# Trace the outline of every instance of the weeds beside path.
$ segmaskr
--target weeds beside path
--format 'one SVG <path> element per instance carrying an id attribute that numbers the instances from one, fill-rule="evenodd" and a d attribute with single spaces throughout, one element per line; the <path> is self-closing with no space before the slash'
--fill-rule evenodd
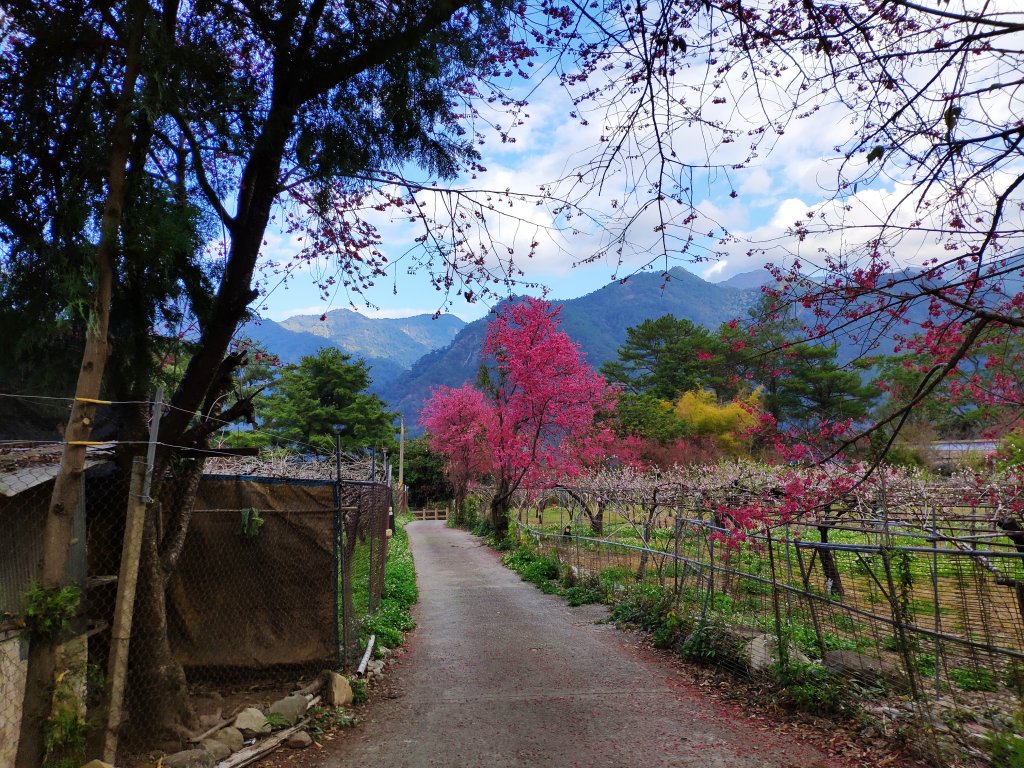
<path id="1" fill-rule="evenodd" d="M 810 768 L 845 764 L 811 745 L 811 739 L 796 728 L 780 732 L 773 722 L 746 717 L 737 707 L 703 695 L 668 666 L 639 647 L 636 638 L 594 621 L 600 607 L 569 608 L 561 599 L 542 594 L 501 565 L 499 554 L 481 545 L 480 539 L 438 523 L 422 522 L 408 525 L 418 575 L 421 600 L 413 614 L 419 625 L 405 653 L 389 672 L 389 698 L 380 698 L 362 713 L 362 726 L 342 733 L 316 757 L 307 750 L 300 762 L 305 765 L 344 766 L 606 766 L 610 767 L 701 766 L 707 768 Z"/>

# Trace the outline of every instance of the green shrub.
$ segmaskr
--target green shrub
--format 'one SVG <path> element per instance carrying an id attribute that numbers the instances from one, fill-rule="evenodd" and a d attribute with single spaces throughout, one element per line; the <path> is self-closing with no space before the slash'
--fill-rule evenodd
<path id="1" fill-rule="evenodd" d="M 265 717 L 266 724 L 270 727 L 272 731 L 280 730 L 289 726 L 289 721 L 284 715 L 277 713 L 268 713 Z"/>
<path id="2" fill-rule="evenodd" d="M 719 614 L 728 615 L 736 612 L 735 600 L 730 595 L 720 592 L 713 594 L 712 603 L 712 610 Z"/>
<path id="3" fill-rule="evenodd" d="M 385 569 L 385 579 L 380 607 L 363 621 L 362 635 L 365 640 L 372 634 L 376 636 L 377 644 L 390 648 L 400 647 L 404 642 L 403 633 L 414 629 L 416 625 L 411 615 L 411 608 L 418 600 L 415 568 L 404 526 L 405 521 L 400 521 L 390 542 Z"/>
<path id="4" fill-rule="evenodd" d="M 605 602 L 607 593 L 599 577 L 590 575 L 584 578 L 565 590 L 564 595 L 570 606 L 580 606 L 586 604 Z"/>
<path id="5" fill-rule="evenodd" d="M 37 582 L 33 582 L 25 593 L 26 610 L 24 616 L 24 624 L 29 637 L 55 640 L 60 637 L 68 623 L 74 616 L 81 597 L 81 591 L 75 584 L 57 588 L 47 589 Z"/>
<path id="6" fill-rule="evenodd" d="M 996 691 L 998 686 L 990 670 L 979 668 L 975 669 L 959 668 L 949 669 L 949 677 L 962 689 L 966 691 L 976 691 L 989 692 Z"/>
<path id="7" fill-rule="evenodd" d="M 896 443 L 888 448 L 883 458 L 885 462 L 893 466 L 913 468 L 919 468 L 927 466 L 927 462 L 926 458 L 920 449 L 901 443 Z"/>
<path id="8" fill-rule="evenodd" d="M 784 670 L 779 664 L 773 665 L 772 672 L 777 678 L 781 686 L 782 699 L 792 706 L 812 713 L 847 714 L 854 708 L 853 687 L 829 674 L 823 667 L 813 664 L 802 664 L 790 661 Z"/>
<path id="9" fill-rule="evenodd" d="M 494 529 L 490 521 L 484 517 L 475 517 L 472 523 L 470 524 L 469 529 L 472 534 L 485 538 L 493 535 Z"/>
<path id="10" fill-rule="evenodd" d="M 771 595 L 772 589 L 770 584 L 754 579 L 742 579 L 739 584 L 738 589 L 742 592 L 749 595 Z"/>
<path id="11" fill-rule="evenodd" d="M 560 590 L 557 582 L 561 573 L 561 564 L 555 555 L 541 555 L 527 545 L 521 545 L 504 554 L 502 561 L 505 565 L 518 573 L 523 580 L 534 584 L 547 594 L 557 594 Z"/>
<path id="12" fill-rule="evenodd" d="M 784 627 L 784 633 L 795 646 L 806 655 L 813 659 L 819 659 L 821 655 L 821 649 L 814 627 L 799 621 L 794 621 Z M 823 631 L 821 640 L 826 651 L 837 650 L 857 650 L 857 645 L 855 641 L 827 631 Z M 774 635 L 776 631 L 773 618 L 768 617 L 762 623 L 766 631 Z"/>
<path id="13" fill-rule="evenodd" d="M 702 623 L 687 636 L 679 648 L 683 657 L 690 661 L 700 663 L 711 663 L 718 655 L 718 649 L 716 641 L 714 628 L 706 624 Z"/>
<path id="14" fill-rule="evenodd" d="M 1006 727 L 996 731 L 987 736 L 985 745 L 994 765 L 1000 768 L 1024 768 L 1024 740 L 1018 734 L 1024 730 L 1024 724 L 1020 715 L 1014 718 L 1012 723 Z"/>
<path id="15" fill-rule="evenodd" d="M 44 729 L 44 740 L 45 752 L 43 768 L 77 768 L 85 762 L 86 743 L 93 726 L 81 716 L 78 697 L 68 679 L 62 676 L 55 687 L 53 695 L 53 709 L 46 722 Z"/>
<path id="16" fill-rule="evenodd" d="M 693 625 L 689 620 L 681 616 L 674 611 L 669 611 L 658 626 L 653 630 L 652 639 L 656 648 L 669 649 L 679 646 L 683 638 Z"/>
<path id="17" fill-rule="evenodd" d="M 408 609 L 393 603 L 382 603 L 381 607 L 373 614 L 365 619 L 363 623 L 363 635 L 367 638 L 371 635 L 375 635 L 377 644 L 390 648 L 397 648 L 404 644 L 404 638 L 403 633 L 413 629 L 417 626 Z"/>
<path id="18" fill-rule="evenodd" d="M 306 729 L 314 739 L 319 742 L 324 734 L 338 728 L 351 727 L 357 724 L 357 720 L 343 707 L 328 707 L 324 706 L 316 709 L 309 723 L 307 723 Z"/>
<path id="19" fill-rule="evenodd" d="M 856 632 L 863 628 L 863 624 L 855 620 L 846 613 L 836 612 L 832 618 L 832 625 L 838 630 L 846 632 Z"/>
<path id="20" fill-rule="evenodd" d="M 631 569 L 619 566 L 613 566 L 603 570 L 599 575 L 601 582 L 605 585 L 609 592 L 614 591 L 616 587 L 621 587 L 635 582 L 635 572 Z"/>
<path id="21" fill-rule="evenodd" d="M 622 596 L 614 605 L 611 614 L 613 621 L 637 626 L 651 632 L 658 627 L 669 610 L 672 600 L 671 592 L 665 588 L 657 585 L 643 584 L 634 584 L 627 588 Z"/>
<path id="22" fill-rule="evenodd" d="M 918 673 L 927 677 L 934 675 L 936 668 L 936 657 L 932 654 L 920 653 L 916 655 L 915 663 Z"/>
<path id="23" fill-rule="evenodd" d="M 356 678 L 348 679 L 353 693 L 353 705 L 356 705 L 364 703 L 368 700 L 368 693 L 366 681 L 364 679 Z"/>

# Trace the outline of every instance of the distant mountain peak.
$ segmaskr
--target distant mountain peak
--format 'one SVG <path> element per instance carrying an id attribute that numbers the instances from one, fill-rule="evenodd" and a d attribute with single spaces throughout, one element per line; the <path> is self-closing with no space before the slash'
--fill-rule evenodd
<path id="1" fill-rule="evenodd" d="M 738 273 L 723 281 L 717 284 L 743 290 L 747 290 L 755 288 L 759 288 L 764 285 L 774 282 L 773 276 L 764 268 Z"/>
<path id="2" fill-rule="evenodd" d="M 286 363 L 294 363 L 304 356 L 315 354 L 318 348 L 332 346 L 355 358 L 361 358 L 369 364 L 375 387 L 382 386 L 408 368 L 417 360 L 434 350 L 448 346 L 466 323 L 455 315 L 442 315 L 435 320 L 429 313 L 403 318 L 370 318 L 348 308 L 338 308 L 321 315 L 296 315 L 279 322 L 264 319 L 245 325 L 240 334 L 262 343 Z"/>
<path id="3" fill-rule="evenodd" d="M 578 298 L 550 301 L 562 306 L 561 327 L 581 348 L 589 364 L 595 368 L 616 357 L 618 348 L 626 341 L 626 330 L 647 320 L 670 314 L 710 328 L 744 314 L 758 299 L 759 293 L 710 283 L 681 267 L 675 267 L 666 274 L 659 272 L 642 272 L 631 275 L 625 280 L 612 282 Z M 458 333 L 449 346 L 435 351 L 416 362 L 411 368 L 384 388 L 383 398 L 405 415 L 407 424 L 416 424 L 421 406 L 437 385 L 457 386 L 476 377 L 488 319 L 484 318 L 469 324 Z"/>

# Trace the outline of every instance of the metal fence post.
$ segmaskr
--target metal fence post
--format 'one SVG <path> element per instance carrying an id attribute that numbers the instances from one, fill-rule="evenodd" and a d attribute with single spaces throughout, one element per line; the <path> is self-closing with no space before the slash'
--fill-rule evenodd
<path id="1" fill-rule="evenodd" d="M 815 603 L 815 597 L 811 587 L 809 571 L 805 565 L 802 554 L 801 547 L 795 544 L 796 555 L 803 583 L 809 611 L 811 616 L 817 642 L 822 660 L 825 660 L 826 650 L 823 635 L 817 610 Z"/>
<path id="2" fill-rule="evenodd" d="M 345 608 L 344 591 L 345 585 L 344 576 L 345 572 L 344 559 L 344 524 L 342 508 L 341 479 L 341 432 L 336 430 L 336 478 L 334 488 L 334 499 L 335 505 L 333 542 L 335 569 L 335 628 L 338 663 L 343 671 L 348 665 L 347 648 L 348 644 L 347 631 L 347 618 Z"/>

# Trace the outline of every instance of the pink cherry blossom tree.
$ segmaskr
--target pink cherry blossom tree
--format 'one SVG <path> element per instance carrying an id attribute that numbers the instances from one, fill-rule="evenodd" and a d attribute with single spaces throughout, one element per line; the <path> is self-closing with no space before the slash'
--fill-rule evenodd
<path id="1" fill-rule="evenodd" d="M 560 308 L 538 299 L 531 298 L 504 307 L 489 326 L 483 349 L 485 357 L 493 361 L 493 368 L 485 368 L 480 381 L 494 407 L 494 422 L 489 434 L 492 452 L 495 490 L 491 505 L 492 522 L 499 537 L 505 536 L 508 526 L 507 515 L 511 497 L 520 487 L 545 485 L 575 477 L 583 467 L 600 463 L 606 458 L 614 436 L 602 417 L 611 412 L 615 403 L 615 391 L 587 365 L 577 345 L 559 327 Z"/>
<path id="2" fill-rule="evenodd" d="M 489 364 L 482 369 L 478 390 L 466 384 L 461 389 L 439 388 L 421 413 L 421 421 L 431 434 L 431 447 L 446 456 L 453 485 L 464 480 L 462 500 L 470 479 L 489 473 L 495 486 L 490 511 L 496 534 L 504 538 L 508 529 L 508 511 L 514 494 L 522 488 L 536 488 L 573 480 L 584 467 L 600 465 L 611 454 L 615 439 L 605 417 L 615 408 L 615 390 L 587 365 L 577 345 L 559 327 L 560 309 L 542 300 L 529 298 L 504 306 L 490 324 L 482 351 Z"/>
<path id="3" fill-rule="evenodd" d="M 446 457 L 445 474 L 453 488 L 455 520 L 460 523 L 464 518 L 466 499 L 471 482 L 480 479 L 488 473 L 492 465 L 492 451 L 487 437 L 493 427 L 495 416 L 493 404 L 487 400 L 482 392 L 468 383 L 457 389 L 444 386 L 437 388 L 421 413 L 420 419 L 427 432 L 430 449 Z"/>

